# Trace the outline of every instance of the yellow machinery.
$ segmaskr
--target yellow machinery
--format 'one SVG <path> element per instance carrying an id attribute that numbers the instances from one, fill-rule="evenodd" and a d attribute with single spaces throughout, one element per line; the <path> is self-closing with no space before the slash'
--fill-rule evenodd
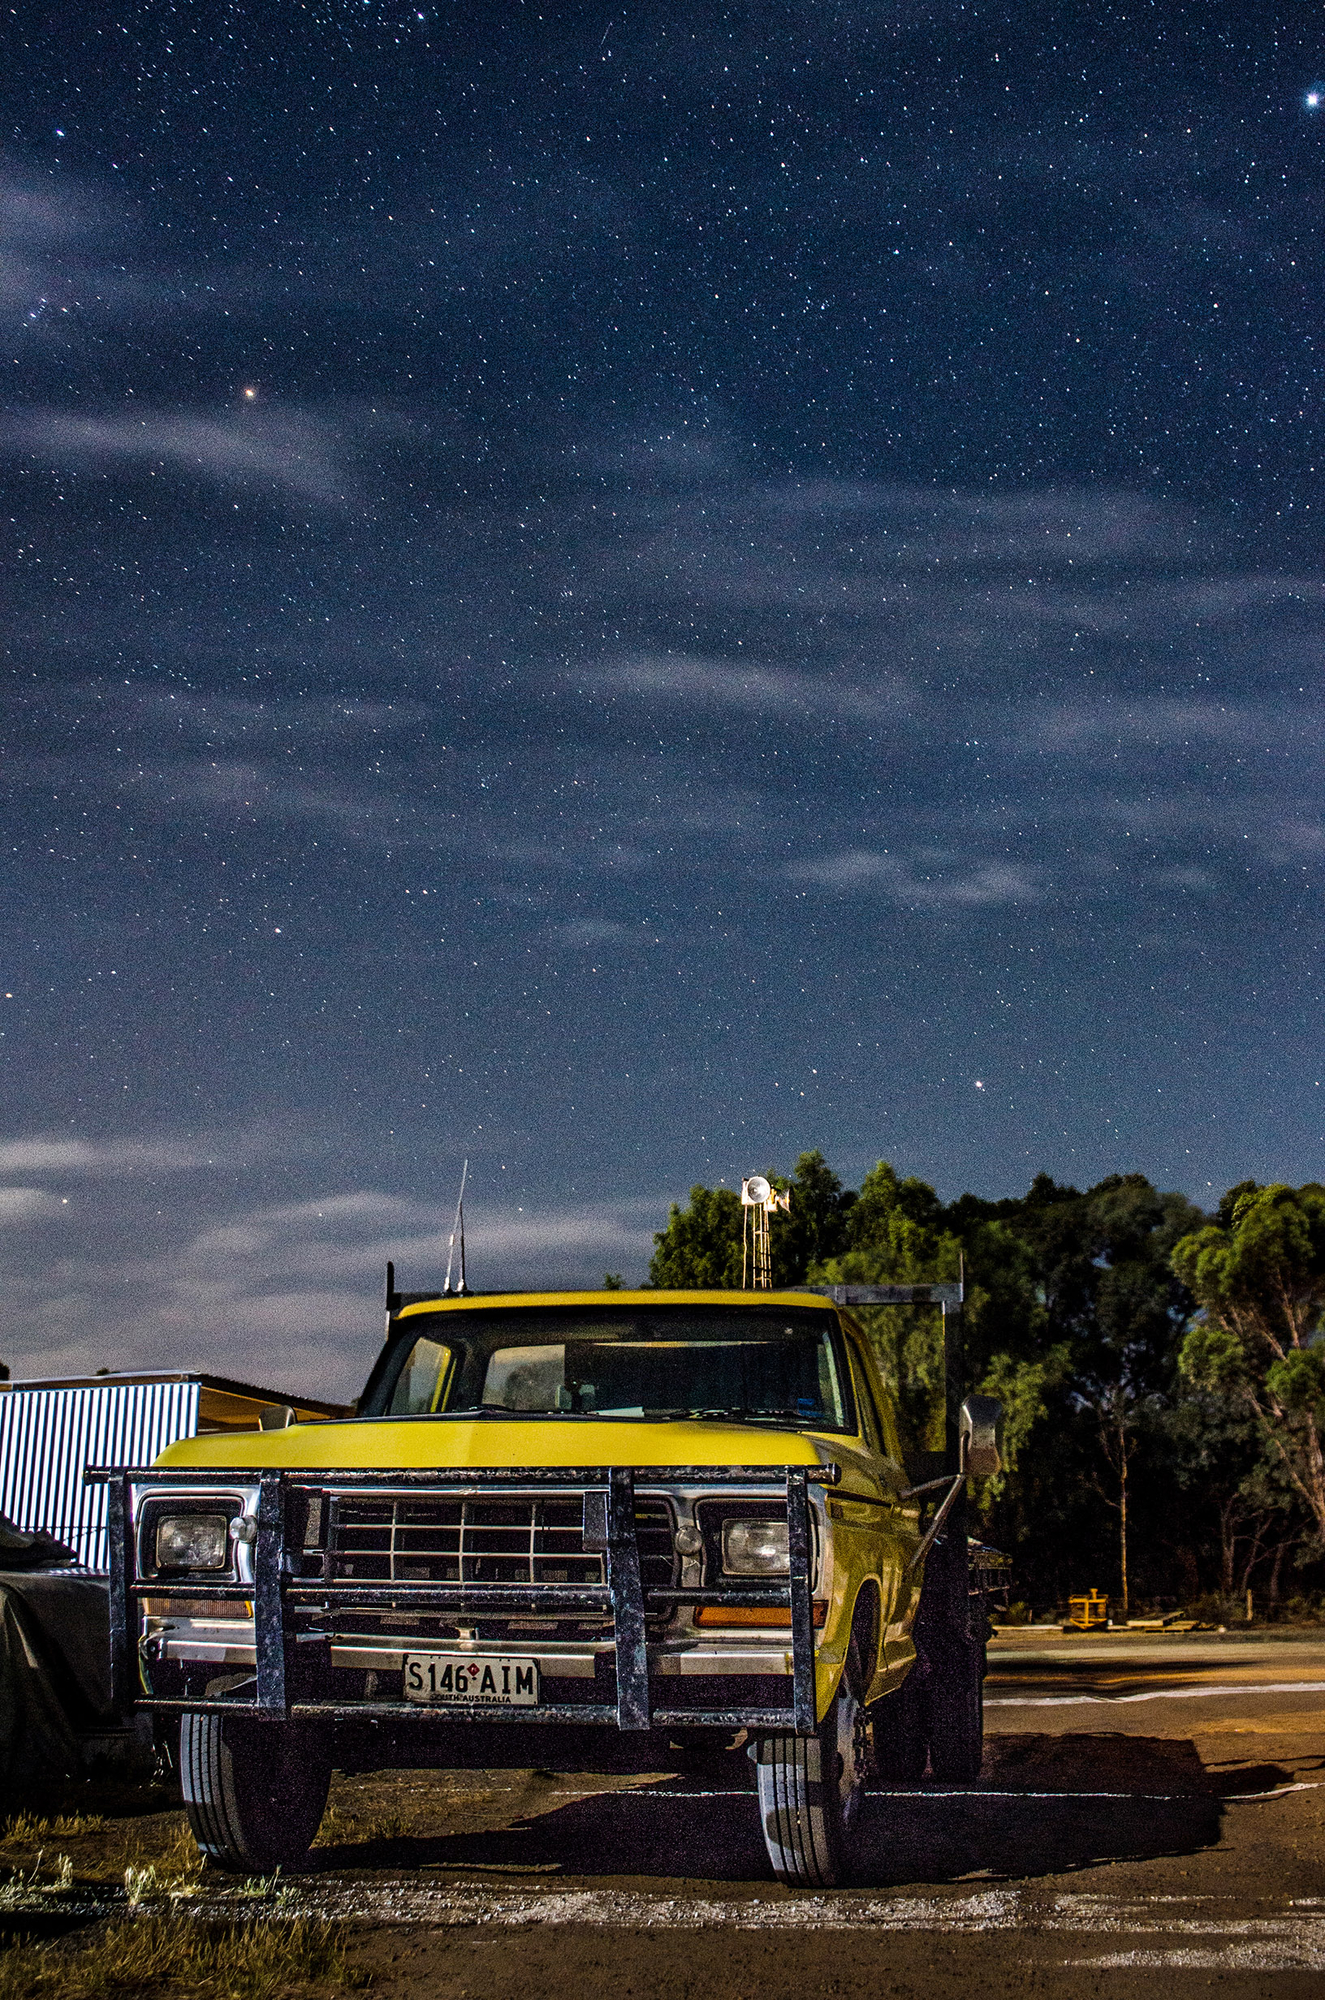
<path id="1" fill-rule="evenodd" d="M 1096 1589 L 1083 1594 L 1069 1597 L 1068 1604 L 1069 1615 L 1063 1629 L 1087 1631 L 1106 1628 L 1108 1621 L 1108 1596 Z"/>

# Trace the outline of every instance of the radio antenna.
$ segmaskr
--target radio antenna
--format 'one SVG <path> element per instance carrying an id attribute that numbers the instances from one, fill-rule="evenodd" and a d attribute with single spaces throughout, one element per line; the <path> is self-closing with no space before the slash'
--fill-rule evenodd
<path id="1" fill-rule="evenodd" d="M 447 1270 L 443 1290 L 446 1295 L 452 1291 L 452 1270 L 458 1236 L 459 1242 L 459 1275 L 456 1290 L 459 1295 L 464 1295 L 467 1290 L 465 1263 L 465 1252 L 463 1202 L 467 1178 L 468 1162 L 467 1157 L 463 1163 L 461 1181 L 454 1222 L 449 1241 Z"/>

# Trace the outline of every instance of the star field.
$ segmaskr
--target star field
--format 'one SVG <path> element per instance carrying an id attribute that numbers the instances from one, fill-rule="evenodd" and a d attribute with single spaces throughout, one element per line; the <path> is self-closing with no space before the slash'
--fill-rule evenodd
<path id="1" fill-rule="evenodd" d="M 0 970 L 0 1242 L 8 1276 L 0 1352 L 19 1372 L 160 1360 L 353 1390 L 374 1339 L 381 1264 L 395 1254 L 409 1284 L 434 1276 L 461 1159 L 471 1158 L 472 1275 L 480 1286 L 640 1273 L 671 1196 L 821 1147 L 847 1176 L 884 1154 L 953 1196 L 1137 1168 L 1201 1201 L 1241 1177 L 1305 1179 L 1321 1172 L 1318 992 L 1322 696 L 1321 38 L 1302 9 L 834 6 L 157 5 L 10 9 L 0 179 L 8 388 L 0 429 L 9 594 Z"/>

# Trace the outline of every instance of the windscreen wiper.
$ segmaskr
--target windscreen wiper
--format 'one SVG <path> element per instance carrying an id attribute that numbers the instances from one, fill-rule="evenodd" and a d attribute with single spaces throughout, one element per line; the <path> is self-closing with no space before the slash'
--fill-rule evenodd
<path id="1" fill-rule="evenodd" d="M 433 1413 L 438 1415 L 469 1420 L 482 1419 L 523 1419 L 561 1414 L 557 1412 L 533 1412 L 516 1410 L 500 1406 L 491 1406 L 485 1405 L 471 1408 L 459 1408 Z"/>
<path id="2" fill-rule="evenodd" d="M 686 1414 L 694 1418 L 730 1419 L 741 1421 L 764 1419 L 806 1425 L 822 1417 L 823 1412 L 783 1408 L 712 1407 L 689 1410 Z"/>

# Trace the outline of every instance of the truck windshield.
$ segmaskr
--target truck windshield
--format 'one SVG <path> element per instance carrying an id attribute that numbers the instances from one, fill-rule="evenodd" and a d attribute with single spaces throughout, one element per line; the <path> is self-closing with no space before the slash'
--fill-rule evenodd
<path id="1" fill-rule="evenodd" d="M 401 1326 L 391 1358 L 362 1414 L 406 1414 L 644 1418 L 715 1416 L 838 1431 L 855 1429 L 846 1369 L 833 1316 L 824 1311 L 755 1307 L 598 1307 L 479 1308 L 414 1315 Z"/>

